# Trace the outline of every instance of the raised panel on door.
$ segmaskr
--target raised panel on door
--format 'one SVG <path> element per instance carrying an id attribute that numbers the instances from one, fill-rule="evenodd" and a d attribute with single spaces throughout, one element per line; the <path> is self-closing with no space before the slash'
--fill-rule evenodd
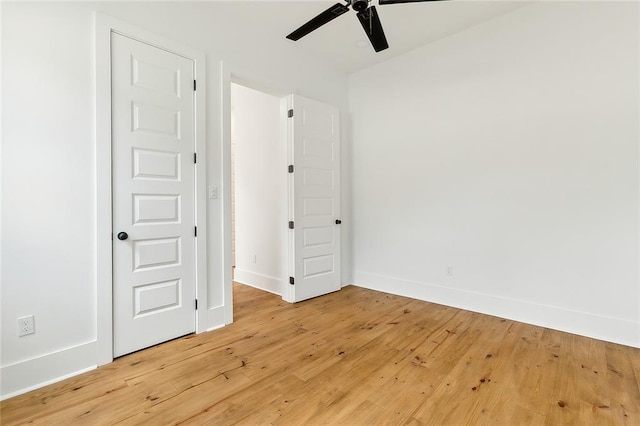
<path id="1" fill-rule="evenodd" d="M 290 273 L 295 283 L 289 288 L 288 299 L 292 301 L 300 301 L 335 291 L 340 289 L 340 254 L 341 234 L 340 227 L 335 221 L 340 218 L 340 138 L 339 111 L 335 107 L 295 95 L 289 98 L 290 106 L 293 110 L 293 117 L 289 123 L 289 141 L 290 157 L 294 165 L 294 172 L 290 182 L 290 213 L 294 222 L 290 244 L 291 256 Z"/>
<path id="2" fill-rule="evenodd" d="M 195 147 L 194 122 L 193 61 L 169 52 L 117 34 L 112 34 L 112 131 L 113 227 L 114 237 L 124 231 L 129 237 L 123 240 L 113 238 L 114 355 L 118 356 L 184 335 L 195 331 L 195 193 L 193 154 Z"/>

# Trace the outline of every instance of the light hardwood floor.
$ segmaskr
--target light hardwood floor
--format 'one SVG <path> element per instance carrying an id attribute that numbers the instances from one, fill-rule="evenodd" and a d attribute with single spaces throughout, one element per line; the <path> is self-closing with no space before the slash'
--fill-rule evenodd
<path id="1" fill-rule="evenodd" d="M 29 423 L 74 425 L 127 424 L 161 425 L 179 423 L 201 425 L 249 424 L 301 425 L 318 424 L 368 425 L 377 424 L 476 425 L 487 424 L 510 425 L 536 424 L 559 425 L 640 425 L 640 350 L 484 315 L 349 286 L 336 293 L 294 305 L 286 304 L 279 297 L 235 284 L 235 323 L 221 330 L 186 337 L 120 358 L 93 371 L 5 401 L 0 405 L 2 425 Z"/>

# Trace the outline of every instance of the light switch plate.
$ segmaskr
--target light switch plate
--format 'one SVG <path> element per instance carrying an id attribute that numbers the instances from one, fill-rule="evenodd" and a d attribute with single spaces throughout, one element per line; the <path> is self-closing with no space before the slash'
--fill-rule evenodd
<path id="1" fill-rule="evenodd" d="M 208 189 L 208 195 L 209 199 L 217 199 L 218 197 L 218 188 L 214 186 L 209 186 Z"/>

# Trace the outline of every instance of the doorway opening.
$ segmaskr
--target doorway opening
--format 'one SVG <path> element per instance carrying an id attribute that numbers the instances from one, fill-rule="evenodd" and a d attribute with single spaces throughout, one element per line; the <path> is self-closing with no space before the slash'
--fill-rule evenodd
<path id="1" fill-rule="evenodd" d="M 287 242 L 286 235 L 287 200 L 286 163 L 286 136 L 283 132 L 282 98 L 233 82 L 231 82 L 231 225 L 232 281 L 282 296 L 286 265 Z"/>

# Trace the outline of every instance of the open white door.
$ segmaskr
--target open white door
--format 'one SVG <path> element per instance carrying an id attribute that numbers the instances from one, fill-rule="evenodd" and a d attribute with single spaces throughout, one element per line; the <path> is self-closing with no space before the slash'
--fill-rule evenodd
<path id="1" fill-rule="evenodd" d="M 112 126 L 113 278 L 113 304 L 114 356 L 120 356 L 195 331 L 196 314 L 195 245 L 195 184 L 194 64 L 192 60 L 118 34 L 112 33 Z"/>
<path id="2" fill-rule="evenodd" d="M 341 246 L 340 215 L 340 137 L 339 110 L 335 107 L 295 95 L 290 95 L 288 99 L 289 113 L 287 130 L 288 136 L 289 162 L 289 263 L 290 279 L 283 297 L 288 301 L 296 302 L 333 292 L 341 288 L 340 250 Z"/>

